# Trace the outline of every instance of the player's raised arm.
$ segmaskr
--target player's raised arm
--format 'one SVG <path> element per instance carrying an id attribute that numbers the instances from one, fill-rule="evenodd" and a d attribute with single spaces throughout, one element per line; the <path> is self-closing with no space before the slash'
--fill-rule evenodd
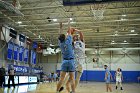
<path id="1" fill-rule="evenodd" d="M 78 32 L 80 36 L 80 40 L 83 42 L 85 42 L 84 39 L 83 33 L 80 31 L 76 29 L 73 29 Z"/>

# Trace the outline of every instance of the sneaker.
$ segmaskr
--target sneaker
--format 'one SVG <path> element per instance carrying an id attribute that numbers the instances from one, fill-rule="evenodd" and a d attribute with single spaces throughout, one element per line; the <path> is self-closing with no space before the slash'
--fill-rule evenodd
<path id="1" fill-rule="evenodd" d="M 64 87 L 61 87 L 59 90 L 59 92 L 63 91 L 64 89 Z"/>
<path id="2" fill-rule="evenodd" d="M 116 85 L 116 90 L 118 88 Z"/>
<path id="3" fill-rule="evenodd" d="M 71 91 L 70 93 L 75 93 Z"/>

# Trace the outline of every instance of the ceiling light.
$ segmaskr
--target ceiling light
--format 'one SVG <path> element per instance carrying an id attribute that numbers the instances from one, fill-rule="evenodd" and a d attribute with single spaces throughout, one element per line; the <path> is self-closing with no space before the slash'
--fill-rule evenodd
<path id="1" fill-rule="evenodd" d="M 110 44 L 116 44 L 114 43 L 110 42 L 112 43 Z"/>
<path id="2" fill-rule="evenodd" d="M 73 20 L 71 17 L 70 20 Z"/>
<path id="3" fill-rule="evenodd" d="M 124 15 L 121 16 L 126 17 L 125 13 Z"/>
<path id="4" fill-rule="evenodd" d="M 119 43 L 122 44 L 131 44 L 126 42 L 124 43 Z"/>
<path id="5" fill-rule="evenodd" d="M 113 39 L 112 43 L 116 42 L 114 41 Z"/>
<path id="6" fill-rule="evenodd" d="M 116 36 L 119 34 L 115 33 L 115 37 Z"/>
<path id="7" fill-rule="evenodd" d="M 18 25 L 21 27 L 28 26 L 26 25 Z"/>
<path id="8" fill-rule="evenodd" d="M 111 43 L 112 44 L 118 44 L 116 43 L 115 43 L 114 39 Z"/>
<path id="9" fill-rule="evenodd" d="M 139 35 L 137 34 L 127 34 L 130 35 Z"/>
<path id="10" fill-rule="evenodd" d="M 128 41 L 124 40 L 125 43 Z"/>
<path id="11" fill-rule="evenodd" d="M 135 30 L 131 30 L 131 32 L 135 32 Z"/>
<path id="12" fill-rule="evenodd" d="M 73 22 L 69 22 L 72 23 L 77 23 L 75 22 L 71 21 Z"/>
<path id="13" fill-rule="evenodd" d="M 121 21 L 124 21 L 128 19 L 121 18 Z"/>
<path id="14" fill-rule="evenodd" d="M 53 19 L 54 22 L 58 21 L 56 20 L 58 19 Z"/>
<path id="15" fill-rule="evenodd" d="M 19 24 L 22 24 L 22 22 L 20 21 L 16 22 Z"/>

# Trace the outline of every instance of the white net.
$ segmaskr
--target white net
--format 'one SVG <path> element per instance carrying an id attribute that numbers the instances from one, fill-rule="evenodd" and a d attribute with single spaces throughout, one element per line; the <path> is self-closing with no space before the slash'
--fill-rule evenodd
<path id="1" fill-rule="evenodd" d="M 104 17 L 104 12 L 107 5 L 108 4 L 95 4 L 91 6 L 92 15 L 93 15 L 95 20 L 102 20 Z"/>
<path id="2" fill-rule="evenodd" d="M 104 10 L 93 10 L 92 13 L 93 11 L 94 19 L 97 20 L 102 20 L 104 18 L 103 13 L 104 15 Z"/>

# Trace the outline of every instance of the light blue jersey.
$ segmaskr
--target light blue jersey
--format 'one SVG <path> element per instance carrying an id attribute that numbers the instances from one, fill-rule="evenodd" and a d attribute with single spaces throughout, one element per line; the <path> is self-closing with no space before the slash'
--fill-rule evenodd
<path id="1" fill-rule="evenodd" d="M 68 72 L 74 72 L 75 70 L 74 57 L 74 50 L 72 44 L 72 36 L 70 35 L 69 34 L 64 42 L 59 44 L 60 46 L 63 57 L 63 59 L 61 67 L 61 71 Z"/>
<path id="2" fill-rule="evenodd" d="M 108 71 L 108 67 L 105 71 L 105 73 L 109 74 L 108 75 L 106 81 L 106 83 L 110 83 L 111 79 L 111 74 L 109 70 Z"/>
<path id="3" fill-rule="evenodd" d="M 60 46 L 63 57 L 63 59 L 67 59 L 74 58 L 74 52 L 72 44 L 72 36 L 70 35 L 69 34 L 64 42 L 59 44 Z"/>

